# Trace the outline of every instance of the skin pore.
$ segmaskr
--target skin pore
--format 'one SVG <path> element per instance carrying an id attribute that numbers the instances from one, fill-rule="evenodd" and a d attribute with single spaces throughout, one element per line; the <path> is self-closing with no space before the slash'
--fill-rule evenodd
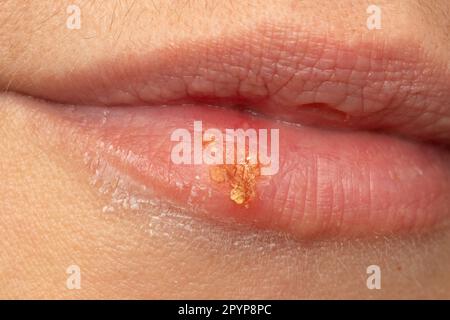
<path id="1" fill-rule="evenodd" d="M 100 61 L 114 61 L 143 52 L 150 52 L 185 43 L 249 32 L 256 26 L 298 25 L 303 30 L 332 36 L 350 42 L 374 37 L 379 41 L 409 43 L 420 46 L 431 61 L 441 61 L 448 69 L 450 58 L 449 20 L 450 4 L 445 0 L 422 1 L 416 0 L 377 1 L 382 13 L 382 30 L 368 30 L 366 26 L 368 1 L 206 1 L 202 0 L 170 1 L 35 1 L 24 3 L 8 0 L 0 3 L 0 175 L 0 243 L 0 298 L 363 298 L 450 298 L 450 229 L 446 219 L 426 232 L 372 236 L 365 238 L 295 239 L 286 234 L 239 225 L 210 221 L 181 212 L 154 207 L 137 210 L 116 207 L 110 213 L 112 195 L 99 191 L 95 173 L 88 168 L 77 150 L 71 150 L 56 137 L 70 129 L 59 127 L 46 113 L 22 96 L 41 97 L 43 90 L 52 91 L 44 80 L 89 69 Z M 367 267 L 378 264 L 382 273 L 382 289 L 369 291 L 366 284 Z M 67 7 L 75 3 L 81 10 L 81 29 L 73 30 L 66 28 Z M 68 267 L 78 265 L 81 272 L 81 290 L 67 289 Z M 448 128 L 444 121 L 430 124 L 430 132 L 442 126 L 441 139 L 448 139 Z M 57 89 L 73 93 L 73 87 Z M 126 182 L 121 191 L 131 188 Z"/>

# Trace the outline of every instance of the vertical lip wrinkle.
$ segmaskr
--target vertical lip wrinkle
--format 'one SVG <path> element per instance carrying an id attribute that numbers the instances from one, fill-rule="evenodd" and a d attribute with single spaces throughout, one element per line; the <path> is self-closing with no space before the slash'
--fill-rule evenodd
<path id="1" fill-rule="evenodd" d="M 227 37 L 203 40 L 155 50 L 147 54 L 129 52 L 111 61 L 99 61 L 87 70 L 79 70 L 58 75 L 53 74 L 43 78 L 24 93 L 57 102 L 84 105 L 122 106 L 155 105 L 178 105 L 184 103 L 241 106 L 279 119 L 306 124 L 362 129 L 380 130 L 413 138 L 448 145 L 450 138 L 450 86 L 449 63 L 434 57 L 417 43 L 406 41 L 391 42 L 374 38 L 366 41 L 349 41 L 309 33 L 292 26 L 272 26 L 262 25 L 249 32 Z"/>

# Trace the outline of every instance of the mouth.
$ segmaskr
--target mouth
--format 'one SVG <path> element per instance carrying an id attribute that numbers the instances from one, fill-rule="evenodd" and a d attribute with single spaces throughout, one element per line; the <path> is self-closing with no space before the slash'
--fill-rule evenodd
<path id="1" fill-rule="evenodd" d="M 450 215 L 450 138 L 449 103 L 450 99 L 448 63 L 438 61 L 413 44 L 389 46 L 380 41 L 350 43 L 305 35 L 293 29 L 260 29 L 238 37 L 203 42 L 156 51 L 148 55 L 134 54 L 112 61 L 100 62 L 86 70 L 45 76 L 25 89 L 16 91 L 39 99 L 30 99 L 9 94 L 8 99 L 16 99 L 43 114 L 57 129 L 55 138 L 58 144 L 87 160 L 89 169 L 106 179 L 118 180 L 130 179 L 145 190 L 147 200 L 171 204 L 191 214 L 213 221 L 217 220 L 286 232 L 300 239 L 341 236 L 362 236 L 430 230 Z M 203 136 L 208 128 L 224 133 L 229 129 L 278 131 L 277 169 L 273 174 L 263 175 L 259 160 L 253 163 L 182 163 L 173 161 L 173 133 L 180 128 L 195 135 L 195 123 L 202 123 L 201 138 L 202 151 L 212 142 Z M 36 129 L 43 131 L 42 125 L 36 122 Z"/>

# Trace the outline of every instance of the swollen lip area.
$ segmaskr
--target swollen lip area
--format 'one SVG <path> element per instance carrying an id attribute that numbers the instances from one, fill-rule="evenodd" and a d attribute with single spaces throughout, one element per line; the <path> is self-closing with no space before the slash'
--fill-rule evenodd
<path id="1" fill-rule="evenodd" d="M 449 201 L 450 179 L 449 168 L 450 158 L 447 152 L 430 146 L 400 139 L 392 136 L 358 131 L 328 130 L 290 124 L 260 117 L 243 112 L 202 105 L 193 105 L 138 107 L 73 107 L 48 105 L 37 108 L 50 111 L 49 115 L 59 128 L 58 138 L 62 144 L 70 140 L 75 141 L 69 148 L 79 149 L 81 155 L 94 154 L 101 160 L 90 164 L 91 169 L 101 173 L 100 163 L 107 163 L 115 168 L 117 177 L 131 178 L 150 190 L 149 197 L 154 197 L 183 208 L 191 214 L 213 220 L 250 224 L 258 228 L 270 229 L 287 232 L 300 239 L 337 236 L 357 236 L 421 230 L 431 226 L 449 214 Z M 254 193 L 245 204 L 239 204 L 230 197 L 232 187 L 228 181 L 220 181 L 212 176 L 211 165 L 174 164 L 171 158 L 171 151 L 176 142 L 169 140 L 173 131 L 182 127 L 192 132 L 194 121 L 202 121 L 203 129 L 216 128 L 223 131 L 227 128 L 279 129 L 279 172 L 271 176 L 256 176 L 254 187 Z"/>

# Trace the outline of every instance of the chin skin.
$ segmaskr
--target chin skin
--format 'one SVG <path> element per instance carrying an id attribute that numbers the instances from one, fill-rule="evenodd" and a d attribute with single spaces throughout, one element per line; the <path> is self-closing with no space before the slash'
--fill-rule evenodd
<path id="1" fill-rule="evenodd" d="M 266 299 L 339 298 L 378 299 L 450 299 L 450 227 L 447 218 L 429 232 L 334 240 L 297 240 L 283 233 L 259 230 L 240 224 L 233 225 L 210 221 L 189 215 L 174 208 L 148 207 L 136 209 L 122 203 L 133 186 L 131 181 L 121 181 L 114 186 L 115 196 L 101 190 L 80 156 L 67 152 L 67 147 L 54 142 L 59 132 L 47 119 L 20 102 L 0 98 L 0 298 L 12 299 L 41 298 L 58 299 L 93 298 Z M 193 1 L 192 5 L 184 8 L 177 2 L 172 9 L 163 1 L 147 8 L 119 6 L 115 12 L 113 6 L 84 2 L 81 9 L 86 13 L 103 13 L 104 20 L 94 20 L 85 15 L 81 31 L 67 34 L 67 28 L 59 26 L 65 5 L 41 1 L 19 11 L 12 0 L 0 3 L 0 24 L 5 28 L 0 37 L 0 89 L 35 89 L 39 83 L 39 75 L 46 72 L 61 74 L 108 55 L 161 48 L 173 41 L 194 39 L 220 32 L 235 32 L 238 26 L 250 26 L 267 19 L 290 21 L 303 20 L 306 26 L 322 21 L 316 29 L 327 30 L 329 24 L 335 26 L 333 32 L 343 35 L 358 38 L 357 30 L 365 21 L 366 2 L 352 2 L 331 10 L 327 1 L 261 1 L 255 6 L 248 3 L 232 3 L 200 16 L 205 3 Z M 418 37 L 425 48 L 432 48 L 435 56 L 448 61 L 448 28 L 448 19 L 440 13 L 450 11 L 447 1 L 433 1 L 425 7 L 415 1 L 403 6 L 393 1 L 382 2 L 385 26 L 379 37 L 409 38 Z M 368 267 L 376 264 L 381 270 L 381 289 L 367 289 Z M 70 268 L 75 265 L 81 269 L 81 289 L 71 290 L 67 288 Z M 31 32 L 38 25 L 40 32 Z M 152 34 L 144 30 L 159 30 Z M 237 22 L 231 21 L 230 12 Z"/>

